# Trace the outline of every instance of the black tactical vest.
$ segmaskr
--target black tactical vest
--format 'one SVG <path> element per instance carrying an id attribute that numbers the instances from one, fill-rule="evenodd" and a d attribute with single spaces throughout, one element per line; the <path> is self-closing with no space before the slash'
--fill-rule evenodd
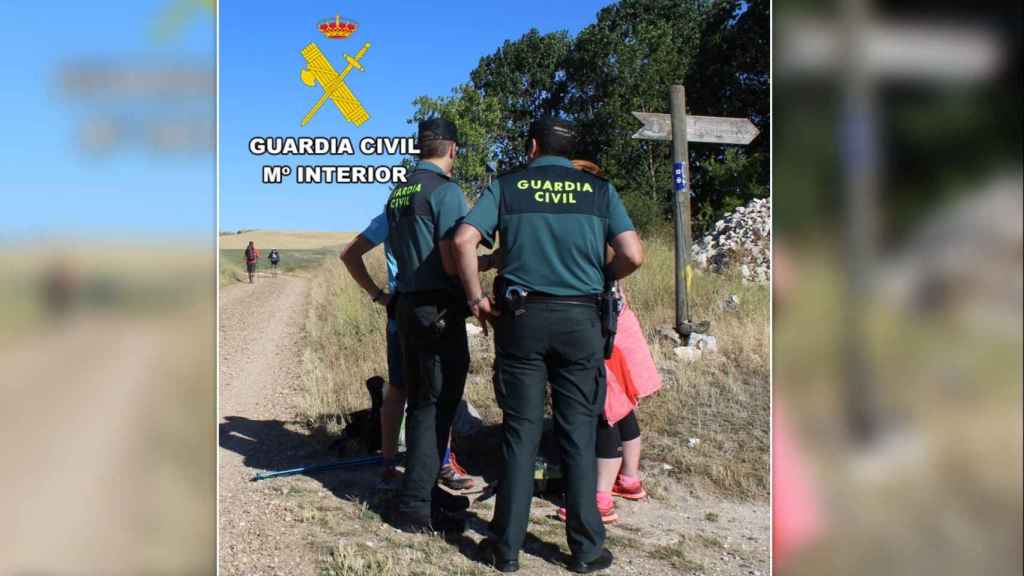
<path id="1" fill-rule="evenodd" d="M 388 200 L 385 209 L 389 226 L 388 241 L 398 267 L 397 284 L 400 292 L 417 292 L 451 288 L 451 281 L 444 272 L 437 247 L 442 231 L 436 230 L 436 219 L 429 201 L 434 191 L 450 182 L 447 177 L 427 169 L 417 169 L 412 172 L 406 183 L 396 186 Z"/>

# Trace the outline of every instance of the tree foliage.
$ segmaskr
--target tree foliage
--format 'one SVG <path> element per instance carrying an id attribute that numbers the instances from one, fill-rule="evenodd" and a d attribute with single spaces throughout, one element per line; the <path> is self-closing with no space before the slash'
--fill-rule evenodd
<path id="1" fill-rule="evenodd" d="M 461 84 L 453 89 L 450 96 L 435 98 L 421 96 L 415 99 L 413 103 L 416 108 L 414 115 L 408 122 L 415 123 L 432 117 L 443 117 L 456 124 L 461 142 L 459 157 L 455 163 L 452 176 L 462 189 L 472 196 L 477 194 L 486 181 L 486 163 L 491 160 L 493 151 L 498 144 L 498 138 L 502 131 L 503 117 L 500 104 L 496 99 L 485 96 L 469 84 Z"/>
<path id="2" fill-rule="evenodd" d="M 481 175 L 487 158 L 496 160 L 503 171 L 525 162 L 524 142 L 530 121 L 545 114 L 560 115 L 576 122 L 579 134 L 577 156 L 598 161 L 620 191 L 635 223 L 645 229 L 665 223 L 671 214 L 671 144 L 630 138 L 640 126 L 632 111 L 669 112 L 669 86 L 682 83 L 687 87 L 688 107 L 694 114 L 750 117 L 763 132 L 751 147 L 692 145 L 693 213 L 697 227 L 709 224 L 724 211 L 768 192 L 768 80 L 769 2 L 733 0 L 624 0 L 601 9 L 594 22 L 574 37 L 565 32 L 542 34 L 534 29 L 483 57 L 470 75 L 470 83 L 459 86 L 449 98 L 417 98 L 415 119 L 444 114 L 475 136 L 474 146 L 458 164 L 468 183 Z"/>

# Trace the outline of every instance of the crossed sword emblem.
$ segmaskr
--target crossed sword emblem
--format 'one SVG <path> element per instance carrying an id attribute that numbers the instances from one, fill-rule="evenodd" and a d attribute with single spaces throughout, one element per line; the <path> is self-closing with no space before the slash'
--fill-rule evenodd
<path id="1" fill-rule="evenodd" d="M 344 117 L 358 127 L 369 119 L 369 115 L 343 80 L 353 68 L 364 71 L 364 67 L 359 62 L 370 47 L 370 43 L 365 43 L 355 57 L 345 54 L 348 65 L 339 75 L 315 43 L 310 43 L 301 52 L 307 63 L 307 68 L 300 71 L 301 80 L 308 86 L 314 86 L 318 81 L 325 91 L 300 123 L 304 127 L 330 97 Z"/>

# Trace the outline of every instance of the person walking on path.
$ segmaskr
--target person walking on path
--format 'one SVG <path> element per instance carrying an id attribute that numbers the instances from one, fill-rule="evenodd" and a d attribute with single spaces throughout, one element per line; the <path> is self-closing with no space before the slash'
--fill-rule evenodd
<path id="1" fill-rule="evenodd" d="M 280 256 L 279 252 L 276 248 L 271 250 L 268 256 L 268 259 L 271 265 L 272 271 L 276 277 L 278 270 L 278 265 L 280 261 Z"/>
<path id="2" fill-rule="evenodd" d="M 259 251 L 255 246 L 253 241 L 250 240 L 244 252 L 246 267 L 250 284 L 254 283 L 254 278 L 258 259 L 260 255 Z"/>

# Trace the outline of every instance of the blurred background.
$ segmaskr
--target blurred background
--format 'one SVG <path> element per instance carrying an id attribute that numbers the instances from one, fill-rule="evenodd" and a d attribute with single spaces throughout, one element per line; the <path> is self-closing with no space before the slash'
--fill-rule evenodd
<path id="1" fill-rule="evenodd" d="M 778 0 L 773 6 L 774 394 L 774 562 L 776 574 L 1021 574 L 1022 510 L 1022 308 L 1021 3 L 984 0 L 967 3 Z"/>
<path id="2" fill-rule="evenodd" d="M 215 571 L 215 194 L 215 1 L 149 0 L 129 3 L 0 2 L 0 26 L 5 48 L 0 58 L 4 89 L 0 93 L 3 120 L 0 188 L 5 209 L 0 214 L 0 420 L 0 574 L 209 574 Z"/>

